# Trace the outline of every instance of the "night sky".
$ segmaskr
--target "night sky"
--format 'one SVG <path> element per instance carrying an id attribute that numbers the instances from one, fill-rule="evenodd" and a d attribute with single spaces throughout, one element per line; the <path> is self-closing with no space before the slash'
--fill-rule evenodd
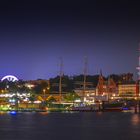
<path id="1" fill-rule="evenodd" d="M 138 51 L 140 40 L 140 3 L 136 0 L 112 0 L 108 1 L 94 0 L 90 1 L 86 0 L 82 1 L 74 1 L 70 0 L 60 1 L 59 0 L 50 2 L 38 0 L 39 1 L 24 1 L 18 0 L 19 1 L 6 0 L 0 4 L 0 78 L 8 74 L 16 75 L 20 79 L 28 80 L 29 79 L 39 79 L 37 78 L 47 79 L 55 76 L 59 74 L 59 67 L 60 57 L 62 57 L 64 65 L 64 74 L 72 75 L 83 74 L 84 58 L 86 55 L 88 59 L 88 74 L 99 74 L 101 68 L 104 75 L 115 73 L 117 74 L 131 72 L 136 76 L 137 74 L 136 67 L 138 64 Z"/>

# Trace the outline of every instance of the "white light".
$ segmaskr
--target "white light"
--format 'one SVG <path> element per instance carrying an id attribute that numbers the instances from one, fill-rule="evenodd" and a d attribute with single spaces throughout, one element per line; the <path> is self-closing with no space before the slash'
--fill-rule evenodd
<path id="1" fill-rule="evenodd" d="M 113 94 L 114 97 L 117 95 Z"/>
<path id="2" fill-rule="evenodd" d="M 10 94 L 5 94 L 5 97 L 8 97 L 9 95 Z"/>
<path id="3" fill-rule="evenodd" d="M 80 99 L 76 99 L 75 102 L 81 102 L 81 100 Z"/>
<path id="4" fill-rule="evenodd" d="M 2 81 L 6 80 L 14 82 L 19 80 L 18 79 L 18 78 L 12 75 L 6 75 L 8 76 L 4 76 L 1 80 Z"/>
<path id="5" fill-rule="evenodd" d="M 42 102 L 40 101 L 34 101 L 34 103 L 38 104 Z"/>
<path id="6" fill-rule="evenodd" d="M 16 100 L 14 99 L 10 99 L 9 102 L 11 103 L 15 103 Z"/>

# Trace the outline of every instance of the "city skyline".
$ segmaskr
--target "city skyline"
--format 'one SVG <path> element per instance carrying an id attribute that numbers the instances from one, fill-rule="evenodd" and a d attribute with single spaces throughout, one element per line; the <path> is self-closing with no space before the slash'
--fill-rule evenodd
<path id="1" fill-rule="evenodd" d="M 140 37 L 140 21 L 138 17 L 140 12 L 139 7 L 139 2 L 121 1 L 105 1 L 97 2 L 86 1 L 77 2 L 79 1 L 59 2 L 46 2 L 42 1 L 38 2 L 34 1 L 34 2 L 10 2 L 2 2 L 0 9 L 0 16 L 1 20 L 0 25 L 0 47 L 1 51 L 0 60 L 1 68 L 0 73 L 0 77 L 10 74 L 14 75 L 21 79 L 27 80 L 32 79 L 48 79 L 57 75 L 59 75 L 59 69 L 60 57 L 62 57 L 64 66 L 63 67 L 64 74 L 69 75 L 74 75 L 83 74 L 84 64 L 84 57 L 88 56 L 88 74 L 91 75 L 99 74 L 101 68 L 105 76 L 113 73 L 118 74 L 130 72 L 134 74 L 135 79 L 138 77 L 136 68 L 138 65 L 138 52 Z"/>
<path id="2" fill-rule="evenodd" d="M 93 140 L 91 139 L 100 140 L 104 139 L 107 140 L 139 140 L 140 136 L 140 1 L 136 0 L 4 0 L 0 2 L 0 140 L 37 140 L 41 139 L 46 140 Z"/>

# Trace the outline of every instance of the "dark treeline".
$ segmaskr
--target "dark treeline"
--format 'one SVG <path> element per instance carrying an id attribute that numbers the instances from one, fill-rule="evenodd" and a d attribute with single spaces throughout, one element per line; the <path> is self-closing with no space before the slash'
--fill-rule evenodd
<path id="1" fill-rule="evenodd" d="M 63 75 L 62 80 L 62 88 L 64 92 L 69 92 L 67 91 L 72 92 L 75 88 L 79 88 L 82 87 L 83 83 L 84 77 L 83 75 L 74 76 L 70 77 L 66 75 Z M 96 87 L 98 82 L 99 76 L 100 75 L 93 75 L 95 76 L 89 75 L 87 75 L 86 78 L 86 82 L 91 84 L 87 86 L 93 87 Z M 58 82 L 59 84 L 59 76 L 58 76 L 54 78 L 52 78 L 50 79 L 51 91 L 58 91 L 59 87 Z"/>
<path id="2" fill-rule="evenodd" d="M 7 88 L 8 90 L 9 91 L 14 92 L 18 91 L 19 93 L 26 92 L 32 92 L 38 94 L 43 93 L 43 89 L 47 89 L 46 90 L 45 92 L 56 93 L 58 93 L 59 89 L 59 83 L 60 77 L 58 76 L 54 77 L 56 78 L 51 78 L 48 80 L 43 80 L 39 79 L 31 82 L 35 85 L 32 89 L 30 89 L 25 86 L 27 84 L 25 83 L 30 83 L 30 81 L 23 81 L 21 80 L 15 83 L 6 81 L 0 82 L 0 88 L 1 90 Z M 73 76 L 63 75 L 62 78 L 62 91 L 65 92 L 72 92 L 77 88 L 81 88 L 83 87 L 84 75 L 79 75 Z M 112 78 L 116 84 L 121 83 L 127 82 L 131 82 L 134 81 L 133 78 L 133 74 L 129 73 L 127 74 L 123 74 L 119 75 L 115 74 L 112 74 L 106 77 L 103 77 L 104 81 L 106 81 L 110 78 Z M 100 75 L 87 75 L 86 78 L 86 86 L 89 88 L 94 88 L 97 86 L 99 78 Z"/>
<path id="3" fill-rule="evenodd" d="M 62 80 L 62 88 L 64 92 L 71 92 L 76 88 L 81 88 L 83 87 L 84 75 L 80 75 L 72 76 L 63 75 Z M 113 79 L 113 81 L 117 84 L 132 82 L 134 82 L 133 78 L 133 74 L 132 73 L 128 73 L 126 74 L 122 74 L 118 75 L 116 74 L 112 74 L 106 77 L 103 76 L 104 81 L 106 81 L 107 82 L 109 78 Z M 86 77 L 86 81 L 87 85 L 86 86 L 90 88 L 94 88 L 98 86 L 97 85 L 99 80 L 99 76 L 101 75 L 87 75 Z M 58 91 L 59 89 L 59 84 L 58 86 L 59 80 L 59 76 L 58 76 L 54 78 L 52 78 L 50 79 L 51 91 Z"/>

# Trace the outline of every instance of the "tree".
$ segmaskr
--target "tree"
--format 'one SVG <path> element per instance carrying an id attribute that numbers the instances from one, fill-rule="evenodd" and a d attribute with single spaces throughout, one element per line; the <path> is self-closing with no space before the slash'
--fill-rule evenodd
<path id="1" fill-rule="evenodd" d="M 56 100 L 53 96 L 49 96 L 46 101 L 49 103 L 56 102 Z"/>
<path id="2" fill-rule="evenodd" d="M 36 85 L 33 89 L 33 90 L 35 94 L 39 94 L 43 93 L 44 88 L 45 89 L 47 89 L 48 85 L 48 82 L 45 80 L 41 80 L 40 82 L 36 84 Z"/>
<path id="3" fill-rule="evenodd" d="M 73 102 L 77 99 L 81 99 L 80 98 L 77 94 L 73 92 L 74 93 L 69 93 L 64 96 L 64 100 L 68 102 Z"/>

